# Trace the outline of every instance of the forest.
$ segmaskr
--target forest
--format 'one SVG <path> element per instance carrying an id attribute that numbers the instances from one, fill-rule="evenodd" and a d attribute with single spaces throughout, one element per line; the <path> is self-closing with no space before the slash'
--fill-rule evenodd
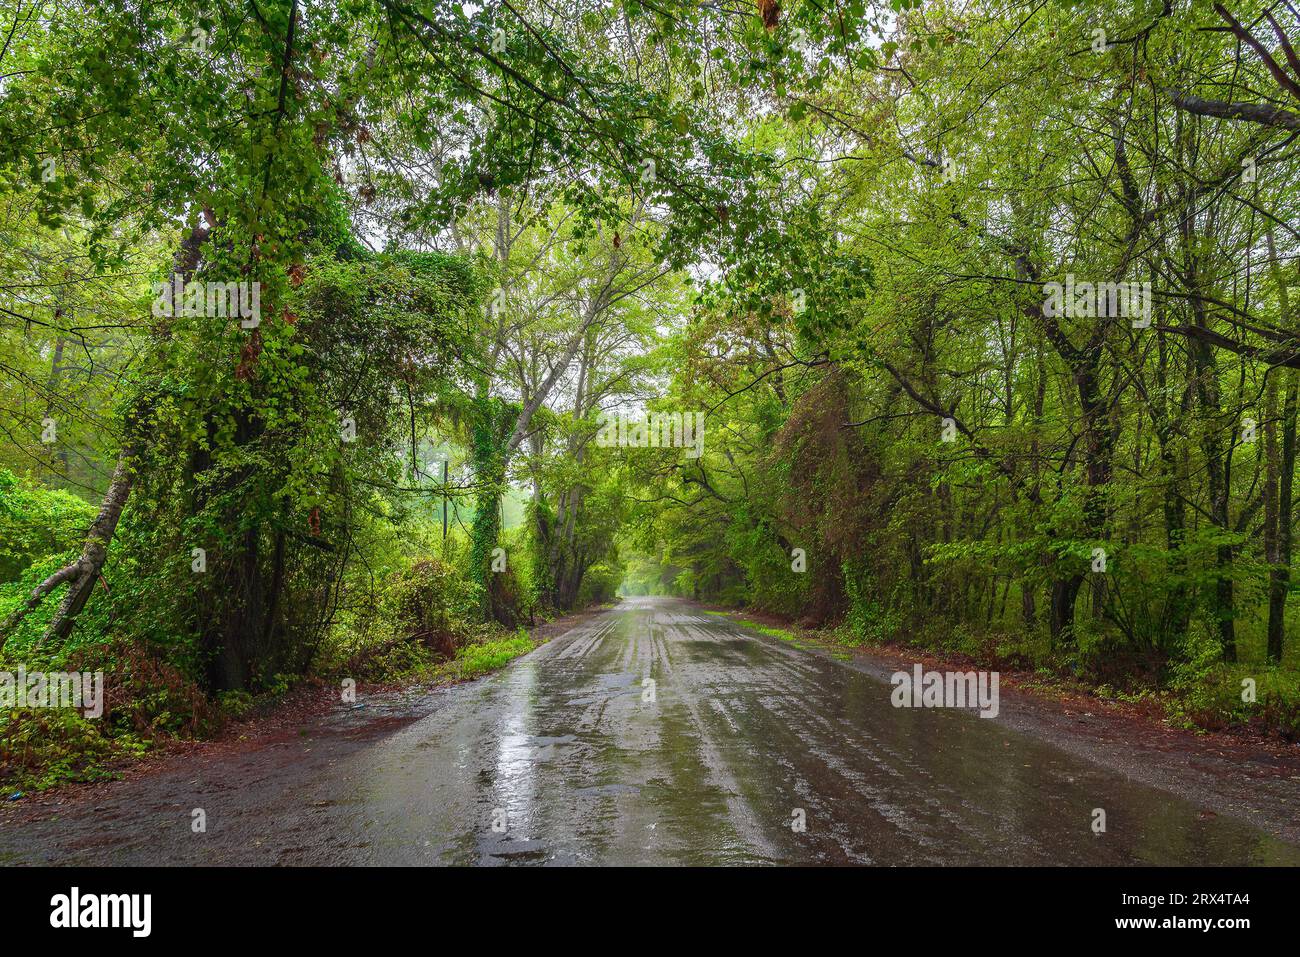
<path id="1" fill-rule="evenodd" d="M 668 595 L 771 615 L 843 645 L 913 647 L 1156 709 L 1181 727 L 1300 736 L 1299 583 L 1293 581 L 1300 352 L 1300 11 L 1293 0 L 491 0 L 462 4 L 423 0 L 0 0 L 0 672 L 104 672 L 103 717 L 7 702 L 0 710 L 0 779 L 21 791 L 92 777 L 165 739 L 206 737 L 304 686 L 472 678 L 532 649 L 530 628 L 625 596 Z"/>

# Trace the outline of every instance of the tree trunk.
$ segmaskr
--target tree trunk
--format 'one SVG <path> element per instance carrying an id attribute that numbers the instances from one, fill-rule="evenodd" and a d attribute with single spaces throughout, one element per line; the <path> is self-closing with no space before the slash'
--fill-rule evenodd
<path id="1" fill-rule="evenodd" d="M 1292 551 L 1293 483 L 1296 462 L 1297 440 L 1297 385 L 1294 371 L 1288 371 L 1283 417 L 1282 456 L 1279 486 L 1277 562 L 1270 571 L 1270 613 L 1267 643 L 1267 655 L 1269 662 L 1280 663 L 1283 656 L 1284 622 L 1286 600 L 1289 589 Z"/>
<path id="2" fill-rule="evenodd" d="M 1231 531 L 1229 516 L 1230 445 L 1225 452 L 1219 431 L 1224 427 L 1216 362 L 1211 346 L 1203 340 L 1194 338 L 1190 344 L 1193 358 L 1197 398 L 1202 410 L 1202 430 L 1201 447 L 1205 458 L 1211 522 L 1224 533 Z M 1231 544 L 1223 543 L 1216 548 L 1216 578 L 1214 592 L 1214 611 L 1219 632 L 1223 661 L 1237 661 L 1235 634 L 1235 599 L 1231 572 L 1233 557 Z M 1200 284 L 1197 257 L 1193 251 L 1195 244 L 1190 221 L 1182 224 L 1184 246 L 1185 282 L 1191 294 L 1193 323 L 1196 328 L 1208 329 L 1208 317 L 1204 301 L 1199 294 Z"/>
<path id="3" fill-rule="evenodd" d="M 1266 549 L 1269 566 L 1269 609 L 1266 650 L 1267 660 L 1280 664 L 1283 654 L 1286 600 L 1289 589 L 1292 542 L 1293 484 L 1296 454 L 1297 396 L 1295 370 L 1279 370 L 1273 372 L 1284 376 L 1280 461 L 1275 437 L 1268 452 L 1269 478 L 1266 487 Z M 1265 233 L 1270 256 L 1270 268 L 1278 293 L 1280 306 L 1279 327 L 1291 331 L 1289 294 L 1277 257 L 1272 230 Z M 1272 419 L 1276 411 L 1276 384 L 1271 374 L 1269 380 L 1269 398 L 1272 409 L 1266 412 L 1266 437 L 1277 435 Z"/>
<path id="4" fill-rule="evenodd" d="M 77 571 L 42 640 L 64 640 L 70 635 L 77 617 L 83 610 L 101 573 L 109 546 L 132 488 L 138 447 L 131 444 L 122 451 L 111 482 L 103 500 L 98 514 L 91 526 L 84 545 L 82 554 L 75 564 Z"/>

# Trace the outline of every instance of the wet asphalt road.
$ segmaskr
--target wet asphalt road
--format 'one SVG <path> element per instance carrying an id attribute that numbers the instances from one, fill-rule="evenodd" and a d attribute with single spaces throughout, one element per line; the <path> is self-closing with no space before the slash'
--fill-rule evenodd
<path id="1" fill-rule="evenodd" d="M 839 662 L 667 599 L 638 599 L 596 616 L 487 679 L 429 694 L 415 705 L 425 715 L 413 721 L 377 707 L 337 715 L 318 730 L 222 761 L 190 764 L 112 786 L 94 807 L 71 806 L 58 819 L 0 829 L 0 863 L 407 864 L 1299 864 L 1300 850 L 1224 815 L 1203 821 L 1196 807 L 967 712 L 948 709 L 895 709 L 890 686 Z M 1093 808 L 1106 810 L 1106 834 L 1093 834 Z M 192 809 L 205 810 L 207 831 L 195 834 Z M 792 827 L 801 810 L 806 830 Z"/>

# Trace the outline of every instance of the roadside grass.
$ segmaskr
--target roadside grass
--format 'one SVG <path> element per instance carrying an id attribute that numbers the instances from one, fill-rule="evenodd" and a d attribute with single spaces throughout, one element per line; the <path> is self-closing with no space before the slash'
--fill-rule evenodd
<path id="1" fill-rule="evenodd" d="M 707 614 L 725 618 L 749 630 L 792 643 L 795 647 L 804 648 L 802 642 L 806 641 L 810 636 L 798 634 L 791 630 L 754 621 L 747 618 L 740 612 L 734 612 L 707 610 Z"/>
<path id="2" fill-rule="evenodd" d="M 438 665 L 435 672 L 437 677 L 459 680 L 469 680 L 499 669 L 514 659 L 534 649 L 537 645 L 521 626 L 515 635 L 501 638 L 489 638 L 461 647 L 453 660 Z"/>
<path id="3" fill-rule="evenodd" d="M 751 622 L 739 622 L 750 630 L 789 642 L 798 643 L 798 636 L 789 630 L 759 623 Z"/>

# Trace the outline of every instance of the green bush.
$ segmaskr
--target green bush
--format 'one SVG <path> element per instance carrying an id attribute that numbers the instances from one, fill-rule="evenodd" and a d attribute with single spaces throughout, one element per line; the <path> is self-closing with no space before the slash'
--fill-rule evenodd
<path id="1" fill-rule="evenodd" d="M 67 782 L 102 780 L 113 776 L 106 765 L 113 760 L 140 754 L 148 748 L 147 742 L 133 735 L 107 736 L 104 721 L 88 719 L 72 709 L 22 709 L 0 712 L 0 779 L 6 788 L 39 790 Z"/>
<path id="2" fill-rule="evenodd" d="M 95 515 L 95 508 L 84 500 L 64 491 L 47 489 L 25 478 L 18 478 L 8 470 L 0 469 L 0 583 L 13 581 L 35 562 L 53 555 L 61 555 L 79 544 Z"/>
<path id="3" fill-rule="evenodd" d="M 594 564 L 585 573 L 579 592 L 578 607 L 608 602 L 614 598 L 623 578 L 623 566 L 615 562 L 607 561 Z"/>
<path id="4" fill-rule="evenodd" d="M 443 658 L 453 657 L 459 644 L 463 643 L 477 619 L 481 588 L 451 566 L 433 558 L 424 558 L 392 576 L 385 588 L 381 603 L 384 617 L 391 621 L 395 636 L 410 642 L 418 642 L 432 649 Z"/>

